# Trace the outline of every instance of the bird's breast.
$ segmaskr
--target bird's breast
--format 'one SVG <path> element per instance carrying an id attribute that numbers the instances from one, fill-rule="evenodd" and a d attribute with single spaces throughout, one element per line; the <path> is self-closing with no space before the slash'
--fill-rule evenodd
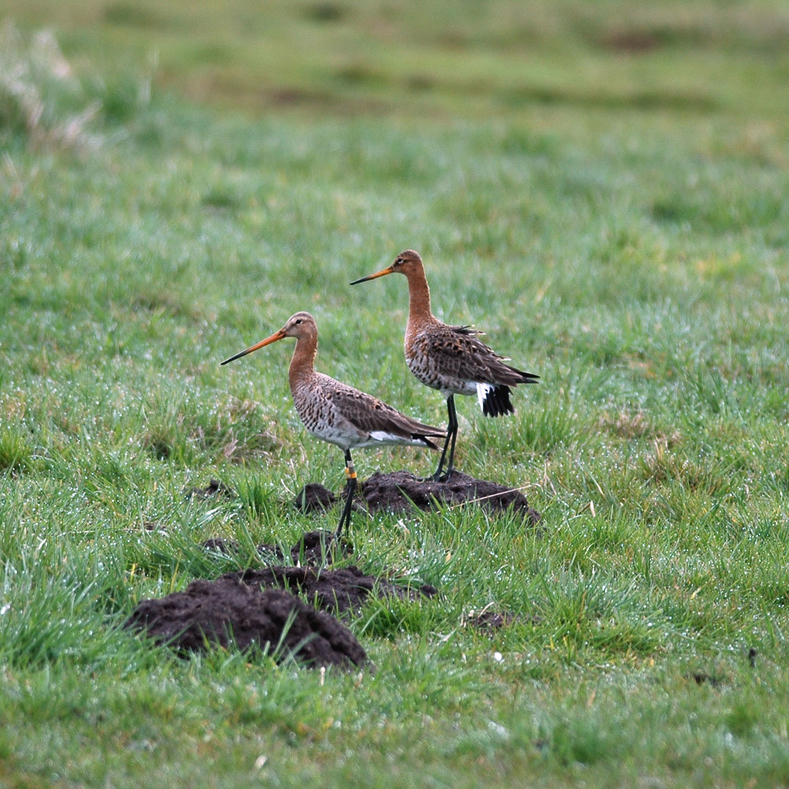
<path id="1" fill-rule="evenodd" d="M 303 386 L 298 386 L 291 389 L 295 408 L 304 426 L 311 432 L 320 435 L 320 431 L 331 430 L 334 426 L 334 411 L 330 402 L 319 387 Z"/>

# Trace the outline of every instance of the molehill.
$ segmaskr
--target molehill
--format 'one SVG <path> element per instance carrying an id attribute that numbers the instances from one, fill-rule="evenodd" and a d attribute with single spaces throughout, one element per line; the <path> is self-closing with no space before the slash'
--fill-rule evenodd
<path id="1" fill-rule="evenodd" d="M 259 556 L 268 566 L 226 574 L 215 580 L 196 579 L 183 592 L 141 602 L 126 622 L 126 627 L 141 630 L 158 643 L 167 644 L 182 654 L 206 649 L 212 643 L 245 651 L 258 649 L 271 651 L 279 660 L 291 655 L 307 666 L 361 667 L 368 661 L 364 648 L 340 619 L 355 615 L 370 596 L 383 597 L 389 595 L 412 600 L 435 597 L 437 590 L 430 585 L 412 586 L 395 582 L 390 574 L 369 577 L 354 565 L 330 570 L 333 558 L 350 555 L 352 549 L 343 539 L 336 544 L 332 532 L 306 532 L 288 552 L 293 565 L 278 564 L 286 558 L 279 546 L 265 544 L 258 546 Z M 403 512 L 445 506 L 478 505 L 493 513 L 516 512 L 532 527 L 541 519 L 521 492 L 454 471 L 449 482 L 422 480 L 409 473 L 400 471 L 386 474 L 375 473 L 361 485 L 360 492 L 370 515 L 382 511 Z M 296 497 L 292 504 L 305 513 L 330 508 L 338 499 L 321 485 L 310 483 Z M 187 495 L 203 498 L 235 495 L 226 485 L 213 479 L 206 489 L 191 489 Z M 205 549 L 228 553 L 239 549 L 232 541 L 215 538 L 204 542 Z"/>

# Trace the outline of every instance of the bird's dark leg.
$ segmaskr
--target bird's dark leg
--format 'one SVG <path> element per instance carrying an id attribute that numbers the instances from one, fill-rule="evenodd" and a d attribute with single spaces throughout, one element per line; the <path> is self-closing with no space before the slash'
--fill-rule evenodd
<path id="1" fill-rule="evenodd" d="M 448 403 L 448 409 L 450 412 L 451 432 L 452 438 L 447 469 L 441 480 L 445 482 L 449 481 L 454 468 L 454 457 L 456 442 L 459 426 L 456 413 L 454 399 L 454 395 L 452 395 Z"/>
<path id="2" fill-rule="evenodd" d="M 447 436 L 438 467 L 432 478 L 435 481 L 447 482 L 452 475 L 455 446 L 458 429 L 458 424 L 453 393 L 447 399 L 448 419 Z M 442 477 L 442 471 L 448 448 L 449 448 L 449 459 L 446 473 Z"/>
<path id="3" fill-rule="evenodd" d="M 345 460 L 346 466 L 345 470 L 346 478 L 346 498 L 345 503 L 336 534 L 338 539 L 342 531 L 343 527 L 349 528 L 350 524 L 352 505 L 357 483 L 357 476 L 351 455 L 350 449 L 346 449 L 345 454 Z"/>

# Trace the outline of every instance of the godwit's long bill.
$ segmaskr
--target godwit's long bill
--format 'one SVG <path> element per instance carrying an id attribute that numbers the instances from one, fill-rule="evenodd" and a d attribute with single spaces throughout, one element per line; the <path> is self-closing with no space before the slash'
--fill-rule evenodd
<path id="1" fill-rule="evenodd" d="M 518 369 L 506 363 L 508 359 L 497 354 L 476 337 L 483 333 L 470 326 L 453 326 L 443 323 L 432 314 L 429 289 L 421 257 L 416 251 L 406 250 L 398 255 L 392 265 L 376 273 L 353 281 L 353 285 L 395 273 L 406 275 L 409 289 L 409 312 L 404 342 L 406 360 L 410 370 L 420 382 L 441 392 L 447 400 L 448 418 L 447 436 L 434 479 L 448 480 L 452 474 L 458 425 L 453 395 L 476 395 L 484 416 L 494 417 L 515 412 L 510 397 L 510 389 L 520 384 L 531 384 L 539 381 L 539 376 Z M 441 474 L 449 447 L 449 455 L 445 476 Z"/>
<path id="2" fill-rule="evenodd" d="M 223 365 L 287 337 L 294 337 L 297 341 L 289 369 L 289 385 L 297 412 L 308 431 L 315 436 L 344 450 L 346 467 L 346 499 L 337 530 L 337 536 L 350 525 L 352 504 L 357 482 L 357 477 L 351 455 L 351 449 L 392 445 L 414 445 L 439 450 L 430 438 L 445 438 L 445 431 L 421 423 L 403 414 L 376 398 L 314 370 L 318 341 L 318 331 L 315 319 L 308 312 L 298 312 L 289 318 L 282 328 L 270 336 L 222 362 Z"/>

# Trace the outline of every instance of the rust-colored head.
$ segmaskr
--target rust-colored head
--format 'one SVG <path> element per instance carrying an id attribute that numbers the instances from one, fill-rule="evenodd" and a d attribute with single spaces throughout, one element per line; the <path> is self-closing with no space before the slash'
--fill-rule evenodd
<path id="1" fill-rule="evenodd" d="M 317 325 L 315 319 L 310 313 L 301 311 L 291 316 L 282 328 L 265 339 L 255 344 L 220 363 L 224 365 L 266 346 L 288 337 L 294 337 L 298 339 L 305 337 L 317 337 Z"/>
<path id="2" fill-rule="evenodd" d="M 393 263 L 388 267 L 378 272 L 349 283 L 353 285 L 387 275 L 393 273 L 401 273 L 408 276 L 412 273 L 419 272 L 424 273 L 422 260 L 418 252 L 411 250 L 405 250 L 398 255 Z"/>

